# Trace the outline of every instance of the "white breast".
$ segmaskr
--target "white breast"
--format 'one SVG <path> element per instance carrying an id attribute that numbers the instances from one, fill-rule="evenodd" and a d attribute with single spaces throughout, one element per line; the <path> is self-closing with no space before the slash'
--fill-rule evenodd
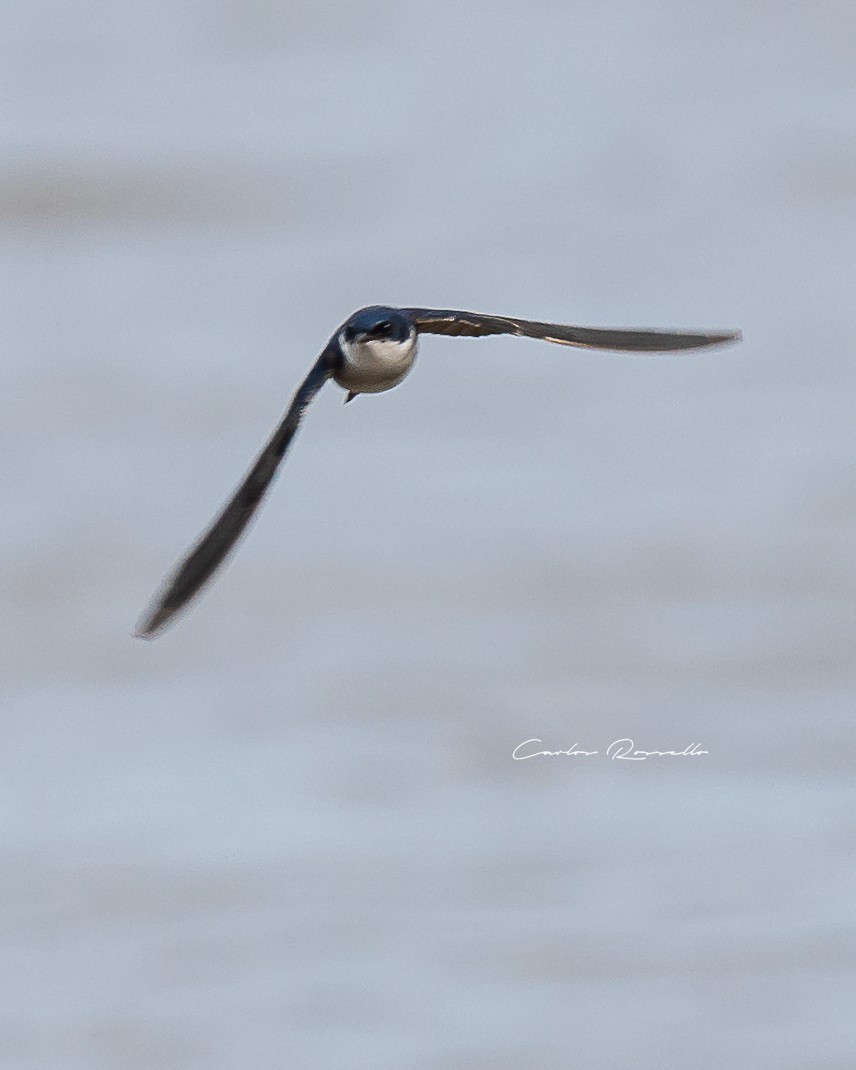
<path id="1" fill-rule="evenodd" d="M 349 341 L 341 334 L 339 340 L 344 359 L 344 367 L 337 377 L 341 384 L 352 390 L 365 393 L 380 392 L 390 388 L 402 380 L 412 366 L 415 359 L 417 346 L 416 332 L 414 330 L 408 340 L 402 341 L 371 339 L 359 342 Z"/>

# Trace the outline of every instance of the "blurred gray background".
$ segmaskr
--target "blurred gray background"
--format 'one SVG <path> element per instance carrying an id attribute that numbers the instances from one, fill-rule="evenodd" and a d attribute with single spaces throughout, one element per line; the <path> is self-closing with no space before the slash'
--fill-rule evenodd
<path id="1" fill-rule="evenodd" d="M 0 792 L 0 1065 L 16 1070 L 301 1068 L 371 1070 L 661 1070 L 665 1067 L 850 1070 L 856 1057 L 854 743 L 856 128 L 856 17 L 852 3 L 577 3 L 105 2 L 7 0 L 0 9 L 3 519 Z M 417 367 L 401 389 L 342 408 L 340 390 L 322 392 L 256 525 L 228 570 L 182 621 L 151 645 L 129 635 L 159 581 L 230 493 L 333 328 L 356 307 L 373 302 L 451 306 L 588 324 L 743 328 L 743 346 L 676 358 L 601 355 L 515 340 L 425 340 Z M 709 756 L 630 763 L 596 757 L 511 760 L 513 746 L 535 736 L 548 748 L 601 749 L 623 736 L 645 749 L 707 748 Z"/>

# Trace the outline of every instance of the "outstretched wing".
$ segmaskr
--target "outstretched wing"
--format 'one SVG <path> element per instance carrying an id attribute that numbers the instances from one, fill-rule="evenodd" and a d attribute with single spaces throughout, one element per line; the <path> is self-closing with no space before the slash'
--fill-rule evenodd
<path id="1" fill-rule="evenodd" d="M 146 638 L 153 637 L 198 592 L 228 555 L 246 528 L 271 482 L 299 426 L 306 408 L 332 373 L 335 363 L 335 348 L 327 346 L 295 394 L 285 415 L 234 495 L 195 547 L 177 567 L 166 583 L 162 593 L 143 619 L 135 635 Z"/>
<path id="2" fill-rule="evenodd" d="M 704 333 L 629 329 L 594 328 L 547 323 L 454 310 L 408 308 L 402 310 L 409 315 L 419 332 L 473 337 L 502 334 L 523 336 L 565 345 L 597 349 L 640 352 L 657 352 L 698 348 L 740 340 L 740 332 L 730 331 Z"/>

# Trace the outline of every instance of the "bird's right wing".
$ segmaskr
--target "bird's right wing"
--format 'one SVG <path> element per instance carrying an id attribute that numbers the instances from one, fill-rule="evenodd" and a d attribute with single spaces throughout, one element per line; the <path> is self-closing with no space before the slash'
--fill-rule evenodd
<path id="1" fill-rule="evenodd" d="M 427 333 L 475 337 L 503 334 L 523 336 L 559 344 L 586 348 L 635 352 L 661 352 L 698 348 L 740 340 L 740 332 L 693 332 L 614 328 L 594 328 L 550 323 L 457 310 L 443 310 L 416 308 L 403 309 L 420 333 Z"/>
<path id="2" fill-rule="evenodd" d="M 194 597 L 225 559 L 245 530 L 270 484 L 299 426 L 305 410 L 334 370 L 337 350 L 331 342 L 320 356 L 295 394 L 283 418 L 236 492 L 194 548 L 178 566 L 166 582 L 165 587 L 143 619 L 135 635 L 151 639 L 181 609 Z"/>

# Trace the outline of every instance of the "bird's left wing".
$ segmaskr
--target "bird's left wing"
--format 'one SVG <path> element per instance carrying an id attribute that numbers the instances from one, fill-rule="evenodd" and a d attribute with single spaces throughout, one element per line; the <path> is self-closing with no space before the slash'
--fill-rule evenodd
<path id="1" fill-rule="evenodd" d="M 565 345 L 596 349 L 636 352 L 659 352 L 690 349 L 737 341 L 741 338 L 740 332 L 732 331 L 708 332 L 687 332 L 652 330 L 595 328 L 548 323 L 455 310 L 441 310 L 417 308 L 402 309 L 407 314 L 420 333 L 427 333 L 474 337 L 502 334 L 522 336 Z"/>
<path id="2" fill-rule="evenodd" d="M 151 639 L 181 609 L 185 606 L 211 577 L 233 548 L 250 521 L 273 478 L 299 426 L 305 410 L 335 369 L 336 349 L 331 342 L 320 356 L 295 394 L 283 418 L 236 492 L 194 548 L 169 577 L 163 591 L 141 622 L 135 635 Z"/>

